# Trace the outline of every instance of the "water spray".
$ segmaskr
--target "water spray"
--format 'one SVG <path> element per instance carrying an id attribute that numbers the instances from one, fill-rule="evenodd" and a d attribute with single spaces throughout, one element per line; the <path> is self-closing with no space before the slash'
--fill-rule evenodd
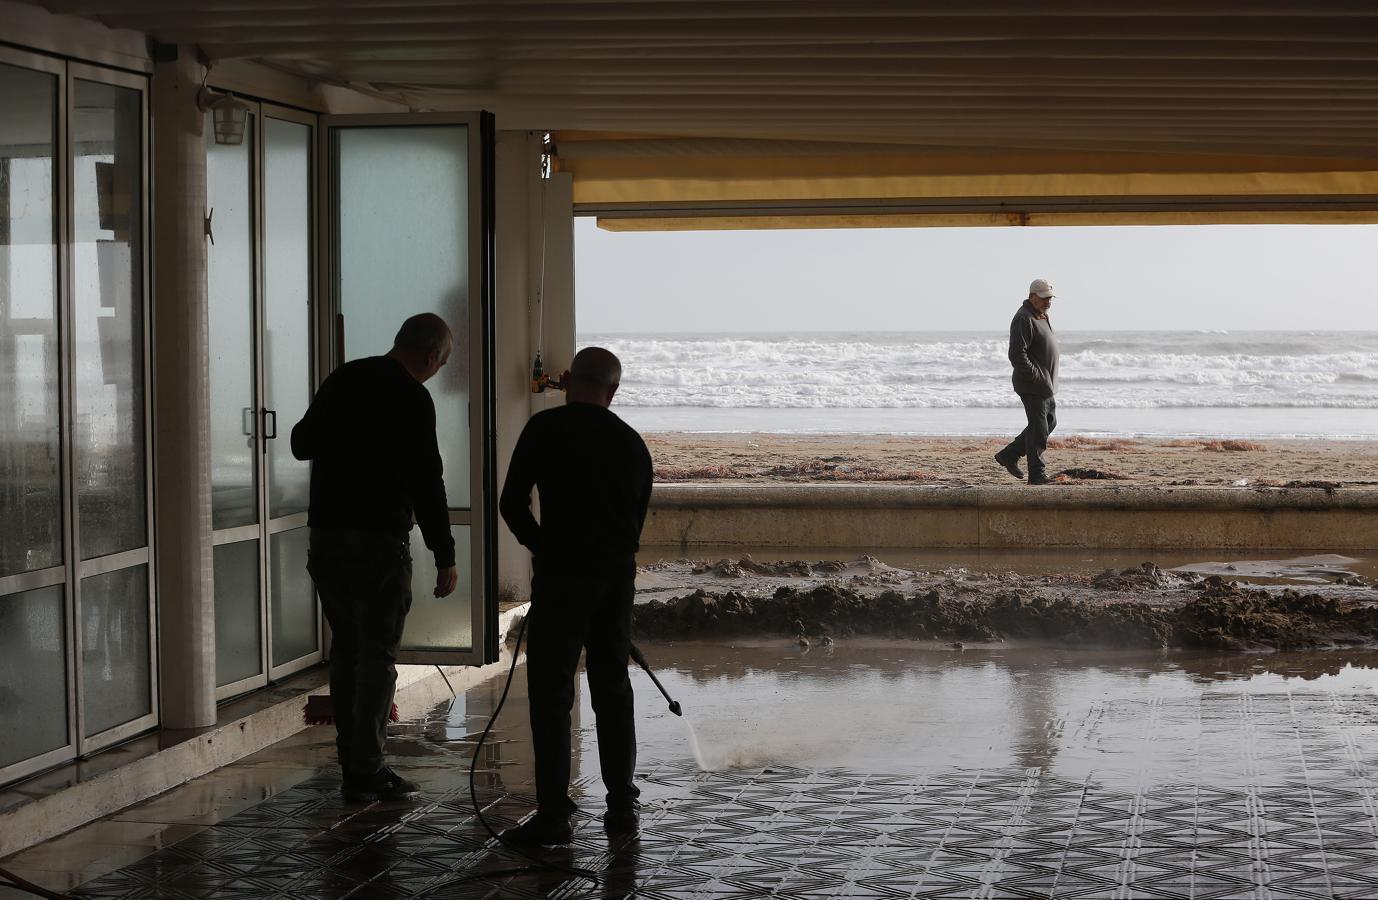
<path id="1" fill-rule="evenodd" d="M 630 654 L 634 661 L 645 671 L 667 702 L 669 711 L 679 717 L 683 716 L 680 704 L 672 699 L 649 665 L 645 657 L 637 646 L 633 644 L 630 647 Z"/>

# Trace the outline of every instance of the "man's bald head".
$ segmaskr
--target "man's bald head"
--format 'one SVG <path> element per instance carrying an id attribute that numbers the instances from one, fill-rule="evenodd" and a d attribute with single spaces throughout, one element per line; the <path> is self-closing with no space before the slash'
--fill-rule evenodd
<path id="1" fill-rule="evenodd" d="M 397 359 L 415 379 L 424 384 L 447 363 L 453 344 L 453 338 L 449 327 L 441 317 L 432 313 L 420 313 L 405 320 L 394 339 L 394 345 L 388 356 Z"/>
<path id="2" fill-rule="evenodd" d="M 394 347 L 426 354 L 433 352 L 442 352 L 452 344 L 452 336 L 449 327 L 441 317 L 433 313 L 422 313 L 409 317 L 402 325 L 394 338 Z"/>
<path id="3" fill-rule="evenodd" d="M 571 363 L 566 389 L 568 401 L 594 403 L 607 407 L 620 383 L 622 369 L 619 359 L 608 350 L 598 347 L 587 347 L 577 353 Z"/>

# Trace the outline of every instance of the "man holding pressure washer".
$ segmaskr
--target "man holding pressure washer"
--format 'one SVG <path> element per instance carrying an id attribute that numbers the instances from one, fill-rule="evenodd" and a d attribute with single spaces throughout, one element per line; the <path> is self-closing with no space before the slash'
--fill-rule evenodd
<path id="1" fill-rule="evenodd" d="M 633 696 L 628 670 L 636 553 L 652 486 L 652 457 L 638 433 L 608 409 L 620 382 L 621 366 L 616 356 L 601 347 L 580 350 L 560 383 L 567 393 L 566 404 L 531 417 L 517 442 L 500 499 L 500 512 L 513 533 L 533 554 L 532 600 L 528 626 L 527 675 L 538 806 L 536 816 L 502 833 L 504 840 L 527 845 L 559 845 L 572 839 L 571 817 L 576 808 L 568 793 L 571 767 L 571 711 L 574 700 L 574 681 L 581 651 L 586 651 L 585 665 L 596 721 L 601 773 L 607 791 L 604 827 L 611 833 L 628 833 L 639 827 L 639 790 L 633 782 L 636 753 Z M 542 521 L 538 523 L 531 510 L 531 488 L 538 490 Z"/>

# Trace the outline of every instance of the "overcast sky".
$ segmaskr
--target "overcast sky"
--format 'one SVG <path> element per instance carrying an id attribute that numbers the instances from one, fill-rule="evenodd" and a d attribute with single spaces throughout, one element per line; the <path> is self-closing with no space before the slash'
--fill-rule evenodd
<path id="1" fill-rule="evenodd" d="M 1378 226 L 1033 227 L 617 233 L 599 230 L 593 218 L 578 218 L 575 225 L 578 329 L 581 333 L 634 332 L 864 331 L 1003 330 L 1034 277 L 1047 277 L 1057 292 L 1052 318 L 1060 330 L 1157 329 L 1291 329 L 1378 330 Z"/>

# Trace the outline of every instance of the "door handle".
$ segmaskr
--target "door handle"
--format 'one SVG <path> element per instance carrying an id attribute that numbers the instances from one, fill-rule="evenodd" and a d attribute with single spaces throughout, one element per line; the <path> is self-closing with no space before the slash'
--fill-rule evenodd
<path id="1" fill-rule="evenodd" d="M 277 429 L 277 414 L 275 410 L 265 408 L 263 411 L 263 428 L 265 441 L 278 438 Z"/>

